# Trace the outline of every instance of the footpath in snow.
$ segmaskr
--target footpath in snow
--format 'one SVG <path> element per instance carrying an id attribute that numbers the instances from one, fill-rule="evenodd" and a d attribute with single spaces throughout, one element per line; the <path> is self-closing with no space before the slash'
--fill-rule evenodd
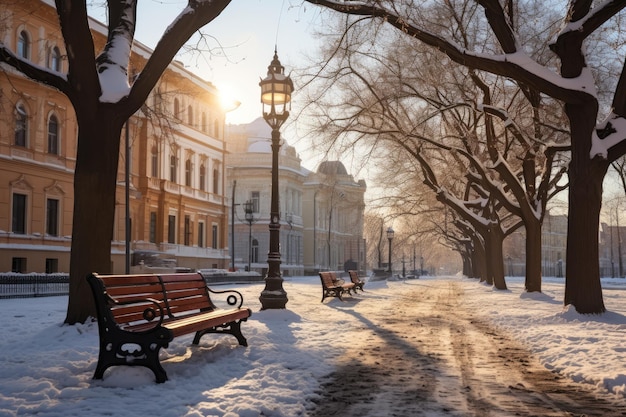
<path id="1" fill-rule="evenodd" d="M 163 353 L 163 365 L 171 379 L 164 384 L 155 384 L 151 371 L 138 367 L 114 367 L 107 371 L 103 381 L 92 380 L 98 353 L 98 332 L 96 323 L 63 327 L 67 297 L 0 300 L 0 314 L 3 318 L 0 338 L 0 417 L 30 415 L 71 417 L 123 415 L 128 416 L 298 416 L 317 415 L 321 406 L 329 401 L 330 382 L 347 357 L 360 362 L 377 357 L 376 349 L 384 349 L 384 344 L 371 342 L 374 334 L 380 342 L 387 335 L 403 343 L 402 339 L 409 340 L 421 349 L 422 357 L 443 356 L 410 329 L 418 330 L 420 314 L 433 316 L 434 309 L 443 308 L 441 315 L 470 310 L 477 319 L 527 347 L 544 367 L 623 404 L 626 393 L 626 349 L 623 336 L 626 326 L 626 280 L 603 281 L 605 302 L 609 312 L 599 316 L 583 316 L 562 307 L 563 280 L 546 280 L 543 294 L 525 294 L 522 279 L 508 279 L 509 291 L 496 291 L 473 280 L 452 277 L 390 282 L 367 282 L 364 292 L 342 302 L 334 298 L 321 303 L 321 288 L 318 277 L 288 278 L 284 283 L 289 299 L 286 310 L 260 311 L 259 297 L 263 284 L 228 285 L 243 292 L 245 304 L 253 310 L 253 316 L 241 326 L 250 346 L 241 348 L 232 336 L 205 336 L 198 347 L 191 346 L 192 335 L 175 339 Z M 476 403 L 475 395 L 444 395 L 435 390 L 434 395 L 421 399 L 432 403 L 427 415 L 462 415 L 466 411 L 489 405 Z M 389 400 L 375 393 L 367 403 L 368 415 L 388 415 Z M 439 381 L 462 381 L 453 368 L 434 370 Z M 396 323 L 409 329 L 398 334 L 384 333 Z M 408 309 L 413 322 L 399 320 Z M 372 366 L 384 369 L 386 364 L 373 359 Z M 473 343 L 466 343 L 457 352 L 466 352 Z M 441 340 L 459 340 L 441 333 Z M 374 382 L 359 381 L 365 389 Z M 379 321 L 385 313 L 384 328 Z M 411 303 L 422 294 L 421 302 Z"/>

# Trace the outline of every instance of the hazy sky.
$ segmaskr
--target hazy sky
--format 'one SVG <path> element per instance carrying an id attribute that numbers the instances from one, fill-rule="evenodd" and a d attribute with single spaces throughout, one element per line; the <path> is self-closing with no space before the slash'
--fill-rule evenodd
<path id="1" fill-rule="evenodd" d="M 315 7 L 300 0 L 233 0 L 218 18 L 203 28 L 202 32 L 214 38 L 209 40 L 209 46 L 216 52 L 199 54 L 181 51 L 178 59 L 184 62 L 189 70 L 216 85 L 220 90 L 230 94 L 241 103 L 240 107 L 227 115 L 227 123 L 248 123 L 261 115 L 260 92 L 259 81 L 266 76 L 268 66 L 273 58 L 274 48 L 276 44 L 279 58 L 288 73 L 303 60 L 304 53 L 312 53 L 316 47 L 312 37 L 315 21 L 320 19 L 319 10 Z M 139 0 L 136 39 L 149 47 L 154 47 L 165 29 L 186 5 L 187 0 Z M 93 17 L 105 22 L 104 9 L 93 8 Z"/>

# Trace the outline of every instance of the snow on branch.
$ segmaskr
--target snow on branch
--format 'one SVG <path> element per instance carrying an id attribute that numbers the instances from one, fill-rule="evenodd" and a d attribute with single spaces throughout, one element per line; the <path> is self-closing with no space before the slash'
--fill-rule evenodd
<path id="1" fill-rule="evenodd" d="M 626 119 L 612 112 L 604 121 L 598 124 L 592 135 L 592 143 L 590 151 L 590 159 L 599 156 L 605 159 L 608 158 L 609 149 L 621 143 L 626 140 Z"/>
<path id="2" fill-rule="evenodd" d="M 109 38 L 104 50 L 97 59 L 97 68 L 101 89 L 100 101 L 104 103 L 116 103 L 129 94 L 130 90 L 130 86 L 128 76 L 128 71 L 134 35 L 134 31 L 136 16 L 136 12 L 132 2 L 128 2 L 123 7 L 116 27 L 110 28 Z"/>
<path id="3" fill-rule="evenodd" d="M 571 103 L 582 102 L 589 99 L 589 94 L 596 98 L 595 85 L 589 71 L 584 72 L 581 76 L 573 78 L 564 78 L 549 68 L 540 64 L 534 60 L 520 48 L 516 49 L 510 46 L 501 54 L 494 54 L 482 53 L 469 50 L 448 39 L 419 27 L 414 23 L 408 22 L 395 11 L 384 7 L 377 1 L 372 1 L 306 0 L 311 3 L 323 6 L 345 14 L 365 16 L 379 17 L 389 24 L 420 41 L 441 51 L 454 61 L 465 66 L 516 79 L 525 83 L 555 98 L 567 101 Z M 504 34 L 507 28 L 503 26 L 502 31 Z"/>

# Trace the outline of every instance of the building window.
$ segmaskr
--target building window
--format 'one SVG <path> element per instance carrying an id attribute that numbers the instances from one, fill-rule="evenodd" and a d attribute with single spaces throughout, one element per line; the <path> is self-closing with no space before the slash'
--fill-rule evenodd
<path id="1" fill-rule="evenodd" d="M 174 117 L 178 119 L 180 119 L 180 104 L 178 98 L 175 98 L 174 101 Z"/>
<path id="2" fill-rule="evenodd" d="M 260 192 L 258 191 L 252 191 L 251 194 L 251 200 L 253 207 L 253 212 L 255 213 L 259 213 L 260 211 Z"/>
<path id="3" fill-rule="evenodd" d="M 27 271 L 27 259 L 22 257 L 15 257 L 13 258 L 12 259 L 12 267 L 11 271 L 15 273 L 26 273 Z"/>
<path id="4" fill-rule="evenodd" d="M 46 212 L 46 231 L 47 235 L 54 236 L 59 236 L 59 200 L 55 199 L 47 199 Z"/>
<path id="5" fill-rule="evenodd" d="M 25 59 L 29 59 L 30 55 L 30 37 L 26 31 L 21 31 L 18 36 L 17 45 L 17 52 L 18 56 Z"/>
<path id="6" fill-rule="evenodd" d="M 45 273 L 47 274 L 51 274 L 59 272 L 58 267 L 58 259 L 56 258 L 46 258 L 45 265 Z"/>
<path id="7" fill-rule="evenodd" d="M 27 206 L 26 208 L 27 200 L 27 195 L 14 193 L 13 195 L 12 216 L 12 232 L 18 234 L 25 234 L 26 230 Z"/>
<path id="8" fill-rule="evenodd" d="M 175 155 L 171 155 L 170 158 L 170 180 L 171 182 L 175 182 L 177 181 L 177 177 L 176 172 L 177 174 L 177 159 Z"/>
<path id="9" fill-rule="evenodd" d="M 188 108 L 188 124 L 191 126 L 195 125 L 194 124 L 193 113 L 193 109 L 191 105 L 189 105 Z"/>
<path id="10" fill-rule="evenodd" d="M 218 247 L 218 227 L 217 225 L 213 225 L 212 228 L 212 247 L 213 249 L 217 249 Z"/>
<path id="11" fill-rule="evenodd" d="M 189 187 L 191 186 L 192 178 L 192 163 L 191 159 L 187 159 L 185 163 L 185 185 Z"/>
<path id="12" fill-rule="evenodd" d="M 205 112 L 203 112 L 201 117 L 201 121 L 202 125 L 201 127 L 202 131 L 206 133 L 207 131 L 207 117 Z"/>
<path id="13" fill-rule="evenodd" d="M 176 242 L 176 216 L 174 215 L 169 215 L 168 218 L 168 243 L 175 244 Z"/>
<path id="14" fill-rule="evenodd" d="M 203 163 L 200 167 L 199 178 L 199 189 L 203 191 L 207 190 L 206 189 L 206 169 Z"/>
<path id="15" fill-rule="evenodd" d="M 155 212 L 150 212 L 150 216 L 149 235 L 149 242 L 154 243 L 156 243 L 156 235 L 157 217 L 157 213 Z"/>
<path id="16" fill-rule="evenodd" d="M 190 216 L 186 215 L 184 219 L 184 245 L 186 246 L 190 246 L 191 234 L 191 223 Z"/>
<path id="17" fill-rule="evenodd" d="M 219 175 L 219 171 L 217 168 L 213 170 L 213 188 L 212 192 L 216 194 L 220 193 L 219 192 L 219 179 L 220 181 Z"/>
<path id="18" fill-rule="evenodd" d="M 158 177 L 158 151 L 156 146 L 153 146 L 151 152 L 151 175 L 154 179 Z"/>
<path id="19" fill-rule="evenodd" d="M 252 242 L 251 262 L 254 263 L 258 263 L 259 261 L 259 243 L 257 239 L 253 239 Z"/>
<path id="20" fill-rule="evenodd" d="M 204 235 L 205 231 L 204 228 L 204 224 L 203 222 L 199 222 L 198 225 L 198 241 L 197 243 L 198 247 L 203 248 L 204 246 L 204 239 L 205 241 Z"/>
<path id="21" fill-rule="evenodd" d="M 56 155 L 60 154 L 59 153 L 59 134 L 58 136 L 59 127 L 58 120 L 55 115 L 51 115 L 48 122 L 48 153 Z"/>
<path id="22" fill-rule="evenodd" d="M 48 68 L 52 69 L 53 71 L 60 72 L 61 70 L 61 57 L 60 50 L 55 46 L 49 50 L 48 61 Z"/>
<path id="23" fill-rule="evenodd" d="M 219 123 L 218 119 L 215 119 L 214 126 L 214 136 L 215 138 L 219 138 L 220 129 L 219 128 Z"/>
<path id="24" fill-rule="evenodd" d="M 28 127 L 28 114 L 24 106 L 20 104 L 16 107 L 15 126 L 15 145 L 17 146 L 26 147 L 27 143 Z"/>

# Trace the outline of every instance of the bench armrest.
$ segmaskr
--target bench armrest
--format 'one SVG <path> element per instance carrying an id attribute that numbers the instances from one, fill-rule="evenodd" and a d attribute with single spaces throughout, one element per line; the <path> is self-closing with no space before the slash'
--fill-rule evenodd
<path id="1" fill-rule="evenodd" d="M 230 306 L 235 306 L 240 309 L 243 304 L 243 297 L 241 293 L 235 290 L 213 290 L 207 286 L 208 291 L 213 294 L 231 294 L 226 297 L 226 303 Z"/>

